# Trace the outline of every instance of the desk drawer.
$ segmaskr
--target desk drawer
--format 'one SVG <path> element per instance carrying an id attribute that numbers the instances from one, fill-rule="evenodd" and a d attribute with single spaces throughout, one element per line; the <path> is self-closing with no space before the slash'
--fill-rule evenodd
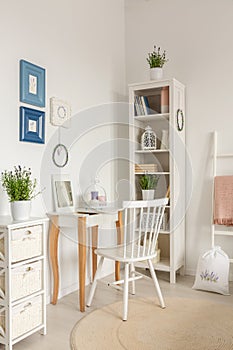
<path id="1" fill-rule="evenodd" d="M 43 225 L 39 224 L 41 225 L 37 225 L 11 230 L 11 241 L 10 243 L 11 247 L 11 256 L 12 262 L 15 262 L 23 260 L 42 255 L 42 241 Z M 5 257 L 4 246 L 4 239 L 0 239 L 0 251 Z"/>

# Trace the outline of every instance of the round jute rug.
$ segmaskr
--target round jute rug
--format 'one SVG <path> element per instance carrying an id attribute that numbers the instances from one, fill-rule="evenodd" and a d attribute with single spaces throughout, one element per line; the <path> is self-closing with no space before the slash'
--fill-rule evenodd
<path id="1" fill-rule="evenodd" d="M 130 299 L 129 304 L 128 322 L 121 321 L 122 306 L 122 302 L 118 302 L 96 310 L 92 312 L 80 320 L 74 327 L 71 333 L 71 350 L 116 350 L 114 349 L 140 350 L 229 350 L 233 349 L 233 307 L 223 304 L 211 302 L 207 300 L 176 298 L 166 298 L 165 302 L 167 306 L 165 309 L 161 309 L 156 301 L 151 299 Z"/>

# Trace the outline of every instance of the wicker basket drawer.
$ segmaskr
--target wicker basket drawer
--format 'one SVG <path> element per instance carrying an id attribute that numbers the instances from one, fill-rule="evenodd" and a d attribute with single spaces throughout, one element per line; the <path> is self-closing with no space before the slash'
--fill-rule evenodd
<path id="1" fill-rule="evenodd" d="M 36 292 L 42 289 L 42 261 L 38 261 L 33 263 L 24 265 L 16 268 L 12 269 L 11 287 L 12 293 L 11 300 L 14 301 Z M 0 294 L 5 294 L 5 276 L 1 274 L 0 279 L 0 289 L 4 292 Z"/>
<path id="2" fill-rule="evenodd" d="M 42 235 L 43 225 L 36 225 L 34 226 L 30 226 L 18 229 L 12 230 L 11 235 L 11 257 L 13 263 L 19 261 L 38 256 L 42 254 Z M 4 239 L 0 239 L 0 252 L 5 256 L 4 249 Z"/>
<path id="3" fill-rule="evenodd" d="M 18 304 L 17 306 L 13 307 L 12 312 L 12 338 L 14 339 L 42 324 L 42 314 L 43 316 L 42 307 L 42 296 L 37 296 L 23 303 Z M 0 325 L 5 331 L 5 314 L 1 312 L 0 317 Z"/>

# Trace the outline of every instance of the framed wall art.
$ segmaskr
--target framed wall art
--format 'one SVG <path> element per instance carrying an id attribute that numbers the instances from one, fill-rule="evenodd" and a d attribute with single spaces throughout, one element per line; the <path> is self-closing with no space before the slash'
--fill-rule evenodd
<path id="1" fill-rule="evenodd" d="M 45 107 L 45 69 L 24 60 L 20 60 L 20 101 L 29 104 L 34 105 L 40 107 Z"/>
<path id="2" fill-rule="evenodd" d="M 69 103 L 60 99 L 56 98 L 57 97 L 53 97 L 51 98 L 50 99 L 50 121 L 52 125 L 57 126 L 69 127 L 70 125 L 71 124 L 67 122 L 70 120 L 71 116 L 71 107 Z"/>
<path id="3" fill-rule="evenodd" d="M 20 109 L 20 141 L 39 143 L 44 144 L 45 142 L 45 112 L 21 106 Z"/>

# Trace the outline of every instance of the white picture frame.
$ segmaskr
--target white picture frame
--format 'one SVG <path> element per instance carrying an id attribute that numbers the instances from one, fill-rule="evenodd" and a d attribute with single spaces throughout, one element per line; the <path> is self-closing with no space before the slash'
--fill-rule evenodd
<path id="1" fill-rule="evenodd" d="M 51 97 L 50 100 L 50 121 L 52 125 L 57 126 L 61 126 L 69 129 L 70 125 L 71 111 L 71 107 L 69 103 L 61 99 L 55 97 Z"/>
<path id="2" fill-rule="evenodd" d="M 61 213 L 74 212 L 75 210 L 73 191 L 72 187 L 72 183 L 70 177 L 70 175 L 66 174 L 61 174 L 57 175 L 52 175 L 52 180 L 53 196 L 54 200 L 55 210 L 57 213 Z"/>

